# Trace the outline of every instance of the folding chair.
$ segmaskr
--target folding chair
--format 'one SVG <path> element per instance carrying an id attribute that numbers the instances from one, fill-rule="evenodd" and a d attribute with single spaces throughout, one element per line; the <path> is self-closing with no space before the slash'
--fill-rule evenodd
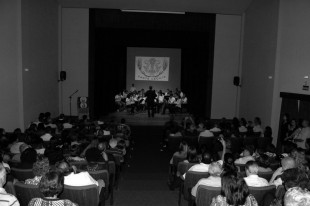
<path id="1" fill-rule="evenodd" d="M 264 200 L 265 195 L 268 193 L 275 194 L 276 189 L 275 185 L 269 185 L 271 186 L 259 187 L 249 187 L 249 189 L 250 193 L 254 196 L 258 203 L 262 203 Z"/>
<path id="2" fill-rule="evenodd" d="M 274 172 L 275 171 L 272 171 L 268 172 L 258 172 L 258 176 L 264 178 L 268 181 L 270 180 Z"/>
<path id="3" fill-rule="evenodd" d="M 28 185 L 21 182 L 16 182 L 14 185 L 15 192 L 16 194 L 16 198 L 18 199 L 21 206 L 27 206 L 31 199 L 34 198 L 40 197 L 43 198 L 43 196 L 41 192 L 39 191 L 39 187 L 36 185 Z"/>
<path id="4" fill-rule="evenodd" d="M 34 176 L 32 169 L 23 169 L 15 168 L 11 168 L 11 172 L 12 176 L 20 181 L 25 181 L 27 179 L 33 178 Z"/>

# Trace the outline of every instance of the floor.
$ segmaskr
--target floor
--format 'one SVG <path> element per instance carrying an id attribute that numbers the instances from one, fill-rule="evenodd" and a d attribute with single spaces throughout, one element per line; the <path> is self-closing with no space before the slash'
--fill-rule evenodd
<path id="1" fill-rule="evenodd" d="M 163 132 L 163 128 L 158 126 L 136 126 L 132 128 L 132 135 L 134 138 L 135 143 L 132 151 L 131 152 L 131 157 L 128 162 L 123 171 L 118 191 L 115 192 L 115 206 L 136 206 L 140 205 L 147 206 L 166 206 L 177 205 L 178 191 L 170 191 L 167 186 L 169 158 L 171 158 L 171 154 L 166 151 L 160 151 L 160 144 Z"/>

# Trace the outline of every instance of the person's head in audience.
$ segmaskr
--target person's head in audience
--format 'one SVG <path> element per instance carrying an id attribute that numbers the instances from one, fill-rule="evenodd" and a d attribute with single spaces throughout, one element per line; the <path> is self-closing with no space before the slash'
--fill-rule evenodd
<path id="1" fill-rule="evenodd" d="M 247 124 L 247 122 L 245 118 L 241 118 L 240 120 L 240 124 L 239 122 L 240 126 L 246 126 Z"/>
<path id="2" fill-rule="evenodd" d="M 109 145 L 111 149 L 112 149 L 116 148 L 117 144 L 117 140 L 113 138 L 111 138 L 109 142 Z"/>
<path id="3" fill-rule="evenodd" d="M 43 123 L 39 123 L 37 127 L 37 130 L 40 131 L 45 131 L 45 125 Z"/>
<path id="4" fill-rule="evenodd" d="M 187 155 L 187 159 L 190 163 L 194 163 L 198 162 L 198 158 L 197 149 L 193 146 L 189 146 L 188 148 Z"/>
<path id="5" fill-rule="evenodd" d="M 308 176 L 305 171 L 303 171 L 297 168 L 293 168 L 285 170 L 281 176 L 282 182 L 283 180 L 284 185 L 287 190 L 290 188 L 295 187 L 299 187 L 303 189 L 310 189 L 310 184 Z"/>
<path id="6" fill-rule="evenodd" d="M 202 157 L 201 162 L 205 164 L 210 164 L 212 160 L 211 156 L 209 152 L 204 152 L 202 155 Z"/>
<path id="7" fill-rule="evenodd" d="M 293 187 L 295 188 L 291 188 L 285 193 L 284 200 L 284 206 L 309 206 L 310 204 L 310 193 L 308 190 L 304 190 L 298 187 Z"/>
<path id="8" fill-rule="evenodd" d="M 17 128 L 12 132 L 17 135 L 17 134 L 21 134 L 22 132 L 20 128 Z"/>
<path id="9" fill-rule="evenodd" d="M 100 152 L 102 152 L 106 151 L 107 147 L 107 146 L 106 142 L 101 142 L 98 144 L 98 148 Z"/>
<path id="10" fill-rule="evenodd" d="M 276 147 L 272 144 L 268 144 L 266 147 L 266 152 L 272 153 L 276 153 Z"/>
<path id="11" fill-rule="evenodd" d="M 258 173 L 258 164 L 254 161 L 248 161 L 245 166 L 246 175 L 248 176 L 253 175 L 257 175 Z"/>
<path id="12" fill-rule="evenodd" d="M 295 160 L 291 157 L 285 157 L 281 160 L 281 164 L 283 171 L 284 171 L 288 169 L 296 168 L 296 164 Z"/>
<path id="13" fill-rule="evenodd" d="M 184 153 L 188 152 L 188 145 L 186 141 L 181 141 L 178 149 L 178 152 L 181 153 L 186 152 Z"/>
<path id="14" fill-rule="evenodd" d="M 302 149 L 298 149 L 296 148 L 291 151 L 290 156 L 295 160 L 296 166 L 297 167 L 302 170 L 306 170 L 307 168 L 306 163 L 307 165 L 306 155 L 305 157 L 305 153 Z"/>
<path id="15" fill-rule="evenodd" d="M 52 128 L 49 126 L 45 128 L 45 133 L 48 134 L 52 134 Z"/>
<path id="16" fill-rule="evenodd" d="M 40 177 L 40 176 L 44 176 L 49 170 L 50 168 L 49 164 L 49 160 L 47 158 L 41 157 L 42 158 L 38 158 L 38 160 L 33 164 L 33 168 L 32 168 L 34 175 Z"/>
<path id="17" fill-rule="evenodd" d="M 253 146 L 251 145 L 249 145 L 245 147 L 243 151 L 243 157 L 252 156 L 254 152 Z"/>
<path id="18" fill-rule="evenodd" d="M 216 177 L 220 177 L 222 173 L 223 169 L 220 163 L 218 162 L 212 162 L 209 166 L 208 171 L 210 175 L 211 176 Z"/>
<path id="19" fill-rule="evenodd" d="M 100 151 L 99 149 L 94 147 L 95 148 L 90 148 L 86 151 L 85 155 L 87 162 L 99 162 L 101 160 L 100 156 L 101 157 Z"/>
<path id="20" fill-rule="evenodd" d="M 231 153 L 225 153 L 224 158 L 223 166 L 223 170 L 226 172 L 233 171 L 237 171 L 237 167 L 236 167 L 234 162 L 235 160 L 234 155 Z"/>
<path id="21" fill-rule="evenodd" d="M 246 200 L 250 193 L 248 187 L 243 178 L 239 178 L 235 172 L 227 172 L 223 174 L 221 184 L 221 196 L 226 197 L 226 201 L 228 205 L 236 205 L 234 206 L 241 205 L 245 205 Z"/>
<path id="22" fill-rule="evenodd" d="M 270 126 L 266 126 L 265 129 L 264 133 L 264 137 L 270 137 L 268 138 L 272 137 L 272 128 Z"/>
<path id="23" fill-rule="evenodd" d="M 22 143 L 19 147 L 20 154 L 21 154 L 27 149 L 31 147 L 31 146 L 25 143 Z"/>
<path id="24" fill-rule="evenodd" d="M 26 165 L 26 164 L 30 166 L 31 169 L 34 162 L 36 162 L 37 158 L 37 154 L 36 150 L 30 147 L 26 149 L 25 149 L 23 153 L 21 153 L 21 155 L 20 160 L 21 158 L 21 163 Z"/>
<path id="25" fill-rule="evenodd" d="M 270 161 L 268 155 L 264 154 L 261 154 L 257 161 L 257 163 L 259 167 L 268 168 L 270 167 Z"/>
<path id="26" fill-rule="evenodd" d="M 51 171 L 51 172 L 46 173 L 42 178 L 39 184 L 39 188 L 40 192 L 44 195 L 44 197 L 52 198 L 56 198 L 63 190 L 64 184 L 64 175 L 59 172 L 55 171 Z"/>
<path id="27" fill-rule="evenodd" d="M 261 124 L 261 119 L 259 117 L 255 117 L 254 120 L 254 125 L 256 126 L 260 126 Z"/>
<path id="28" fill-rule="evenodd" d="M 63 173 L 64 176 L 66 176 L 72 173 L 73 172 L 74 172 L 73 168 L 69 165 L 70 164 L 64 161 L 61 162 L 59 162 L 55 165 L 59 172 Z"/>

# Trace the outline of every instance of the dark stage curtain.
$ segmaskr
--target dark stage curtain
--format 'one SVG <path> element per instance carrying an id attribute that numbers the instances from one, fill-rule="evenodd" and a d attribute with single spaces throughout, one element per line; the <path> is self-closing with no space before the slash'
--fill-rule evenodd
<path id="1" fill-rule="evenodd" d="M 125 89 L 126 85 L 126 75 L 127 47 L 171 48 L 180 48 L 182 60 L 181 73 L 181 89 L 187 94 L 189 101 L 189 108 L 192 113 L 206 117 L 210 117 L 212 90 L 213 55 L 214 51 L 215 14 L 206 14 L 186 13 L 185 15 L 138 13 L 125 13 L 118 10 L 102 9 L 90 9 L 89 48 L 89 94 L 92 117 L 98 118 L 111 112 L 115 111 L 114 96 L 119 92 Z"/>

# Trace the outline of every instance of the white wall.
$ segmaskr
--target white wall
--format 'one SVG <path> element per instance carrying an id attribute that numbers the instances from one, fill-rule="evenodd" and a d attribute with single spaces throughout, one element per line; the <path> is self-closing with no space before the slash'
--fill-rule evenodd
<path id="1" fill-rule="evenodd" d="M 310 17 L 310 1 L 306 0 L 291 1 L 289 0 L 280 0 L 278 36 L 277 61 L 276 71 L 277 77 L 277 84 L 274 90 L 273 106 L 272 117 L 273 127 L 275 131 L 278 131 L 279 122 L 281 105 L 281 99 L 279 95 L 280 92 L 286 92 L 310 95 L 310 92 L 302 90 L 302 86 L 306 80 L 303 76 L 310 76 L 310 60 L 309 56 L 310 52 L 310 43 L 309 39 L 310 35 L 310 29 L 309 25 Z M 308 79 L 308 85 L 310 82 Z"/>
<path id="2" fill-rule="evenodd" d="M 59 84 L 62 88 L 60 94 L 60 111 L 66 114 L 69 114 L 69 96 L 78 89 L 79 91 L 72 99 L 72 115 L 77 115 L 77 97 L 82 96 L 88 96 L 88 48 L 89 18 L 89 9 L 67 8 L 62 8 L 61 21 L 61 60 L 61 69 L 67 72 L 67 79 Z"/>
<path id="3" fill-rule="evenodd" d="M 238 104 L 239 100 L 238 93 L 239 88 L 233 85 L 233 76 L 239 76 L 239 59 L 240 53 L 241 35 L 242 17 L 239 15 L 216 15 L 215 47 L 214 52 L 214 67 L 213 74 L 212 97 L 211 118 L 216 119 L 223 118 L 221 117 L 232 118 L 238 115 Z"/>
<path id="4" fill-rule="evenodd" d="M 58 3 L 54 0 L 22 0 L 21 10 L 22 24 L 22 56 L 23 78 L 23 94 L 24 116 L 25 125 L 28 125 L 32 121 L 36 120 L 40 112 L 51 112 L 52 116 L 58 115 L 59 111 L 58 110 L 58 68 Z M 24 70 L 28 68 L 28 72 Z"/>
<path id="5" fill-rule="evenodd" d="M 278 17 L 278 0 L 253 0 L 250 6 L 245 13 L 244 31 L 243 50 L 242 75 L 242 82 L 240 102 L 240 116 L 250 120 L 257 116 L 261 118 L 263 125 L 266 126 L 271 124 L 271 116 L 272 110 L 275 69 L 276 62 Z"/>
<path id="6" fill-rule="evenodd" d="M 0 0 L 0 32 L 1 30 L 0 39 L 0 101 L 0 127 L 4 128 L 8 131 L 11 131 L 18 127 L 23 128 L 22 88 L 21 73 L 21 15 L 20 13 L 21 9 L 21 0 Z"/>

